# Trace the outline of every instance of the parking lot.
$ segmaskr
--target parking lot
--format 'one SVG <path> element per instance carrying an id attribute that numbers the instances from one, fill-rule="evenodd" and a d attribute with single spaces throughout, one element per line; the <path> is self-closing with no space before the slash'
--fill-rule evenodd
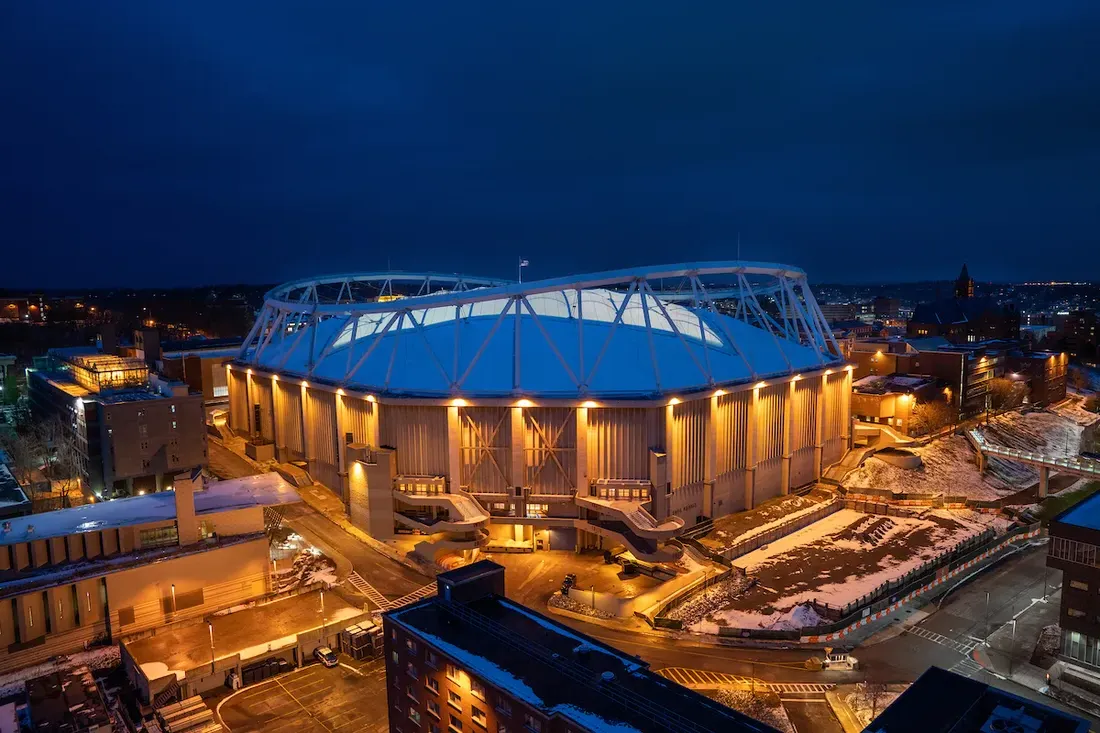
<path id="1" fill-rule="evenodd" d="M 314 664 L 246 688 L 224 699 L 218 706 L 218 714 L 224 726 L 232 733 L 264 732 L 269 733 L 382 733 L 389 730 L 388 725 L 384 662 L 380 659 L 368 662 L 357 662 L 341 655 L 341 666 L 329 668 Z"/>

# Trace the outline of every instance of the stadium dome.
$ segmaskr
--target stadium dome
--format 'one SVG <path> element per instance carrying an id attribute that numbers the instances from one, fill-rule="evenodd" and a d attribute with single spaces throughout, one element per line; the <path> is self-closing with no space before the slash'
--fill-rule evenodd
<path id="1" fill-rule="evenodd" d="M 787 376 L 842 363 L 842 357 L 801 270 L 783 265 L 725 262 L 641 268 L 522 283 L 453 276 L 407 274 L 357 275 L 296 281 L 271 290 L 238 361 L 263 371 L 383 395 L 418 397 L 527 397 L 549 399 L 652 399 Z"/>

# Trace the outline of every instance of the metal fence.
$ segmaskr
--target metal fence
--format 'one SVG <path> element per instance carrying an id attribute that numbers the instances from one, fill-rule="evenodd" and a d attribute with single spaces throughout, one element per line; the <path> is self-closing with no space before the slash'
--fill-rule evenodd
<path id="1" fill-rule="evenodd" d="M 996 536 L 992 528 L 956 545 L 950 550 L 926 562 L 897 579 L 886 581 L 862 596 L 843 606 L 837 606 L 812 600 L 809 604 L 820 617 L 839 620 L 861 610 L 866 606 L 888 595 L 896 595 L 896 591 L 907 587 L 914 583 L 919 586 L 929 578 L 934 577 L 937 570 L 950 565 L 957 557 L 968 556 L 976 548 L 985 548 Z"/>

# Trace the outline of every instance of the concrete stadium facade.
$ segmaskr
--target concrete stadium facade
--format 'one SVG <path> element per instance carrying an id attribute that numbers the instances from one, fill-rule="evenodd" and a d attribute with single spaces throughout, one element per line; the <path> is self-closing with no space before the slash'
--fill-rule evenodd
<path id="1" fill-rule="evenodd" d="M 380 540 L 404 533 L 423 534 L 415 553 L 429 562 L 454 552 L 468 557 L 481 548 L 521 550 L 602 548 L 621 543 L 643 561 L 674 560 L 681 551 L 664 543 L 698 521 L 740 511 L 817 479 L 849 446 L 851 377 L 801 271 L 786 266 L 733 262 L 643 268 L 522 284 L 433 275 L 362 275 L 294 282 L 272 290 L 238 359 L 228 366 L 231 429 L 255 441 L 273 444 L 278 460 L 305 462 L 312 477 L 341 496 L 352 522 Z"/>

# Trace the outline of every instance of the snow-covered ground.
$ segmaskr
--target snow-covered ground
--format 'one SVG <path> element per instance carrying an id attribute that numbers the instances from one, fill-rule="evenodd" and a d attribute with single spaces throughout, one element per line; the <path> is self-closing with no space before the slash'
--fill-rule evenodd
<path id="1" fill-rule="evenodd" d="M 339 583 L 336 573 L 335 563 L 315 548 L 309 547 L 298 552 L 289 568 L 281 568 L 274 576 L 276 585 L 275 592 L 284 592 L 316 582 L 321 582 L 331 586 Z"/>
<path id="2" fill-rule="evenodd" d="M 93 671 L 112 668 L 120 664 L 120 652 L 117 644 L 77 653 L 67 657 L 45 662 L 18 670 L 0 675 L 0 698 L 17 694 L 23 691 L 28 680 L 55 672 L 83 666 L 87 666 Z"/>
<path id="3" fill-rule="evenodd" d="M 1029 487 L 1039 479 L 1037 469 L 1007 460 L 990 458 L 988 471 L 982 475 L 977 469 L 974 449 L 964 436 L 950 435 L 911 450 L 922 458 L 923 467 L 913 470 L 903 469 L 872 457 L 845 479 L 844 485 L 853 488 L 874 488 L 905 492 L 937 493 L 979 500 L 995 500 Z M 1084 425 L 1081 421 L 1088 415 L 1094 423 L 1097 416 L 1079 409 L 1067 401 L 1050 412 L 1014 412 L 994 418 L 989 425 L 980 428 L 991 443 L 1026 450 L 1037 450 L 1059 456 L 1077 453 Z"/>
<path id="4" fill-rule="evenodd" d="M 861 725 L 866 726 L 886 708 L 897 699 L 908 685 L 902 686 L 895 686 L 891 685 L 889 689 L 876 689 L 862 684 L 857 686 L 857 691 L 849 694 L 844 698 L 845 703 L 850 707 Z"/>
<path id="5" fill-rule="evenodd" d="M 844 509 L 734 561 L 757 581 L 747 592 L 725 591 L 722 585 L 711 591 L 725 594 L 723 606 L 693 600 L 694 610 L 687 603 L 674 612 L 691 631 L 716 634 L 721 626 L 740 628 L 795 629 L 818 624 L 821 620 L 806 604 L 812 600 L 840 608 L 861 598 L 885 582 L 896 579 L 930 561 L 956 545 L 1005 520 L 994 515 L 928 509 L 917 518 L 877 516 Z"/>
<path id="6" fill-rule="evenodd" d="M 710 694 L 713 698 L 722 704 L 785 733 L 795 733 L 795 729 L 777 695 L 770 693 L 759 692 L 755 694 L 750 690 L 723 688 Z"/>

